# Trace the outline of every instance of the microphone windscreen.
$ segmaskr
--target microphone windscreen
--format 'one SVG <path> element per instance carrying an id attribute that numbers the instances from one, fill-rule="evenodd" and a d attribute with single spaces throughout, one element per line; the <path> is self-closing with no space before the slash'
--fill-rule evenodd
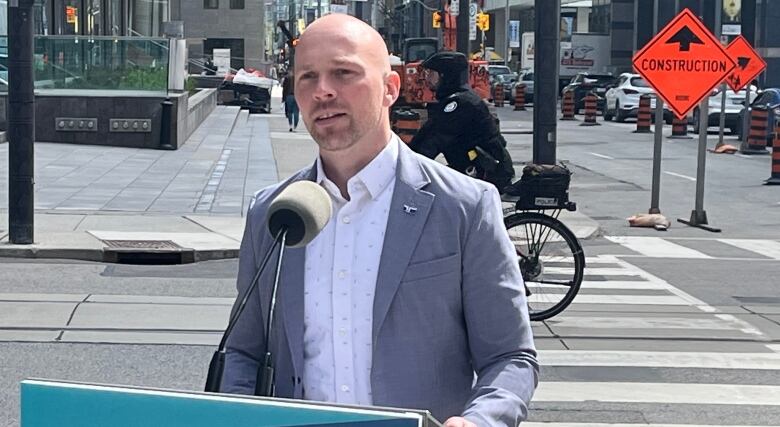
<path id="1" fill-rule="evenodd" d="M 304 180 L 294 182 L 281 191 L 269 206 L 268 217 L 269 232 L 275 237 L 282 228 L 286 227 L 288 231 L 285 244 L 290 247 L 303 247 L 316 237 L 327 224 L 332 214 L 332 204 L 330 196 L 321 186 L 311 181 Z"/>

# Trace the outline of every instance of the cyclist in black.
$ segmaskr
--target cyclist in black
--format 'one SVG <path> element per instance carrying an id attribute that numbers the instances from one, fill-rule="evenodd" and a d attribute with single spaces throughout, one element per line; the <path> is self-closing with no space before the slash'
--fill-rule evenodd
<path id="1" fill-rule="evenodd" d="M 492 183 L 503 193 L 505 188 L 510 185 L 514 174 L 511 157 L 506 149 L 506 141 L 502 136 L 496 119 L 491 115 L 485 103 L 470 87 L 468 81 L 468 61 L 463 53 L 444 51 L 432 55 L 422 63 L 427 73 L 426 80 L 430 88 L 435 91 L 437 102 L 428 105 L 428 119 L 410 143 L 410 147 L 415 151 L 430 158 L 435 158 L 439 153 L 443 153 L 449 166 L 461 172 Z"/>

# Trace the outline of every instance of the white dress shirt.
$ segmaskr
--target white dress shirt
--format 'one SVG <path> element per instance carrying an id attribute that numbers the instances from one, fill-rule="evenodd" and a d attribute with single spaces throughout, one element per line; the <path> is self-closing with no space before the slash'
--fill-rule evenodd
<path id="1" fill-rule="evenodd" d="M 317 171 L 317 182 L 327 190 L 333 203 L 333 214 L 325 229 L 306 247 L 304 289 L 304 357 L 303 384 L 305 399 L 349 404 L 372 405 L 372 397 L 370 380 L 372 364 L 372 327 L 374 294 L 390 206 L 395 184 L 395 173 L 399 150 L 397 137 L 393 136 L 387 146 L 366 166 L 347 182 L 350 201 L 345 200 L 334 183 L 326 177 L 319 158 L 316 163 Z"/>

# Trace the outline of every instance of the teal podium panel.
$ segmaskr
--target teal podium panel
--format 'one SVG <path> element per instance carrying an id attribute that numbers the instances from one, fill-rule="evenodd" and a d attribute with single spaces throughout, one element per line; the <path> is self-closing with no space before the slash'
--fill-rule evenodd
<path id="1" fill-rule="evenodd" d="M 21 383 L 21 427 L 76 427 L 104 426 L 121 427 L 160 426 L 173 427 L 251 426 L 258 427 L 307 426 L 350 427 L 435 427 L 438 423 L 423 411 L 415 411 L 341 406 L 315 402 L 232 395 L 204 393 L 39 380 L 26 380 Z"/>

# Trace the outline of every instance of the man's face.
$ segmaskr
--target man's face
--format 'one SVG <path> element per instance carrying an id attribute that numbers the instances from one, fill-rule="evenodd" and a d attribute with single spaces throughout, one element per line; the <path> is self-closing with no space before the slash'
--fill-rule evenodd
<path id="1" fill-rule="evenodd" d="M 436 71 L 428 69 L 425 69 L 425 80 L 428 88 L 434 91 L 438 88 L 440 81 L 440 74 Z"/>
<path id="2" fill-rule="evenodd" d="M 307 128 L 321 150 L 340 151 L 361 144 L 369 149 L 375 139 L 383 137 L 382 128 L 388 120 L 388 109 L 398 96 L 397 79 L 388 79 L 389 74 L 363 46 L 339 34 L 327 34 L 300 44 L 296 53 L 295 75 L 296 79 L 295 97 Z"/>

